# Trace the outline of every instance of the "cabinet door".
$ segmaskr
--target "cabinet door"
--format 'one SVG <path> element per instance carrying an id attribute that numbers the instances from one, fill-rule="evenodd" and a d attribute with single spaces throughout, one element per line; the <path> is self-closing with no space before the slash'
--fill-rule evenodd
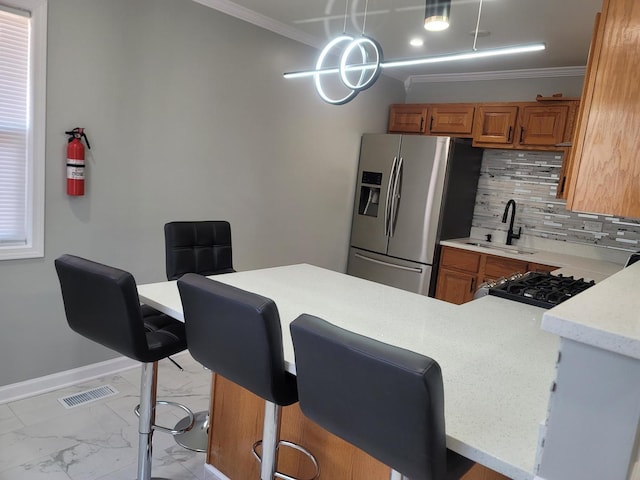
<path id="1" fill-rule="evenodd" d="M 436 298 L 445 301 L 456 304 L 461 304 L 472 300 L 476 287 L 476 275 L 469 274 L 441 268 L 439 272 L 437 281 Z"/>
<path id="2" fill-rule="evenodd" d="M 567 206 L 571 210 L 618 215 L 633 218 L 640 218 L 640 162 L 637 155 L 640 150 L 640 119 L 637 113 L 640 105 L 640 89 L 638 85 L 638 59 L 640 55 L 640 11 L 637 0 L 605 0 L 595 47 L 591 53 L 581 105 L 579 125 L 574 144 L 574 165 L 571 174 Z"/>
<path id="3" fill-rule="evenodd" d="M 509 276 L 515 273 L 526 273 L 528 268 L 527 262 L 499 256 L 487 255 L 484 273 L 484 281 L 496 280 L 500 278 Z"/>
<path id="4" fill-rule="evenodd" d="M 479 105 L 474 119 L 473 138 L 473 142 L 481 144 L 498 144 L 502 145 L 512 143 L 513 139 L 513 133 L 515 129 L 518 110 L 518 106 L 505 106 Z"/>
<path id="5" fill-rule="evenodd" d="M 426 105 L 416 104 L 395 104 L 390 107 L 388 130 L 389 133 L 424 133 L 425 131 L 428 109 Z"/>
<path id="6" fill-rule="evenodd" d="M 519 133 L 518 142 L 520 145 L 535 146 L 553 146 L 563 142 L 569 109 L 568 105 L 552 106 L 523 106 L 520 111 L 519 118 Z"/>
<path id="7" fill-rule="evenodd" d="M 440 105 L 432 105 L 430 109 L 430 116 L 429 133 L 433 135 L 454 135 L 460 137 L 471 136 L 472 132 L 475 105 L 445 104 Z"/>

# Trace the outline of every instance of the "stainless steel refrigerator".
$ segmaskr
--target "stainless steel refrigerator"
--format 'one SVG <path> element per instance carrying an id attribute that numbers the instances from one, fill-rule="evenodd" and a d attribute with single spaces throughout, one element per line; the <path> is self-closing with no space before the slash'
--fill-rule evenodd
<path id="1" fill-rule="evenodd" d="M 434 296 L 436 268 L 439 256 L 439 240 L 469 236 L 483 150 L 472 147 L 470 140 L 412 135 L 365 134 L 362 138 L 352 225 L 347 273 L 356 276 L 421 294 Z"/>

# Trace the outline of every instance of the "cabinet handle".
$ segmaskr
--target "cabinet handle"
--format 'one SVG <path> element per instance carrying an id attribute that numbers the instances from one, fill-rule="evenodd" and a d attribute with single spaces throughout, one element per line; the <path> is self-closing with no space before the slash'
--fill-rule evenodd
<path id="1" fill-rule="evenodd" d="M 511 143 L 511 139 L 512 135 L 513 126 L 510 126 L 508 132 L 508 134 L 507 143 Z"/>
<path id="2" fill-rule="evenodd" d="M 424 131 L 423 126 L 424 128 L 424 117 L 421 117 L 420 124 L 420 132 L 423 133 Z"/>
<path id="3" fill-rule="evenodd" d="M 524 131 L 525 130 L 524 126 L 521 126 L 520 132 L 520 136 L 519 143 L 522 143 L 523 139 Z"/>
<path id="4" fill-rule="evenodd" d="M 563 176 L 559 191 L 561 194 L 564 193 L 565 189 L 566 180 L 566 176 L 567 175 Z"/>
<path id="5" fill-rule="evenodd" d="M 434 120 L 433 116 L 431 116 L 430 121 L 430 125 L 429 130 L 431 131 L 433 127 L 433 120 Z"/>

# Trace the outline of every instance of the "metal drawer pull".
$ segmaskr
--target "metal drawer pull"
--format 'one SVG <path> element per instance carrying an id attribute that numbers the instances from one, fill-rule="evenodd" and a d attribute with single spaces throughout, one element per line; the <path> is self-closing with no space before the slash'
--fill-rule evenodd
<path id="1" fill-rule="evenodd" d="M 409 267 L 390 263 L 368 257 L 358 253 L 354 253 L 356 257 L 367 261 L 385 266 L 399 269 L 409 271 L 415 273 L 422 273 L 423 269 L 419 267 Z"/>

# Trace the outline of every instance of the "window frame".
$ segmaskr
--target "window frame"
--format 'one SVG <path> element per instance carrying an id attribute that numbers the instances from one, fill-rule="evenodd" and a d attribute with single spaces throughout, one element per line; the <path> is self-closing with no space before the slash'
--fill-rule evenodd
<path id="1" fill-rule="evenodd" d="M 46 82 L 47 24 L 47 0 L 0 0 L 1 5 L 30 12 L 31 23 L 29 75 L 29 107 L 30 125 L 28 134 L 27 177 L 26 191 L 27 195 L 25 218 L 27 219 L 27 241 L 25 245 L 17 246 L 0 246 L 0 260 L 11 260 L 44 257 L 45 209 L 45 149 L 46 127 Z"/>

